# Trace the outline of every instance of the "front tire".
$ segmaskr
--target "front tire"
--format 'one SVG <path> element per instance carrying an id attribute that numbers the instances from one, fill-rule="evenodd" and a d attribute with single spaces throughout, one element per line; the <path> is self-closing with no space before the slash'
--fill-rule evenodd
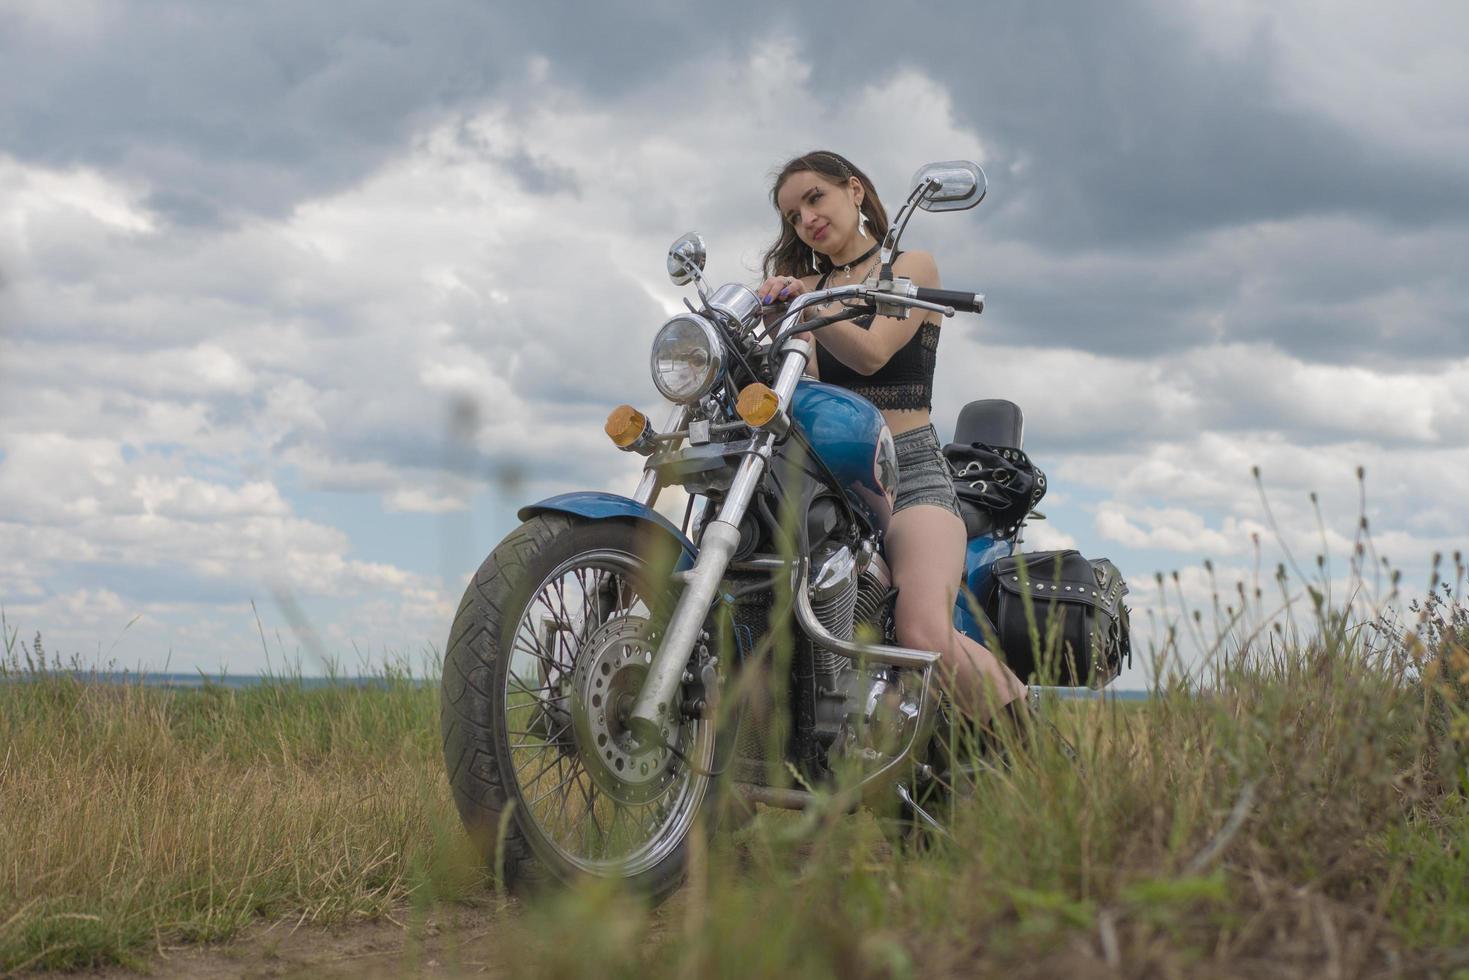
<path id="1" fill-rule="evenodd" d="M 676 889 L 684 877 L 689 835 L 712 824 L 714 745 L 713 724 L 701 718 L 681 719 L 669 734 L 671 748 L 645 750 L 634 743 L 619 721 L 640 682 L 657 643 L 648 633 L 662 614 L 666 589 L 651 584 L 667 579 L 650 547 L 662 543 L 644 524 L 620 520 L 585 521 L 549 512 L 524 523 L 488 556 L 466 589 L 450 634 L 441 687 L 441 728 L 450 784 L 461 819 L 492 871 L 512 887 L 532 885 L 548 877 L 564 884 L 586 876 L 622 879 L 659 901 Z"/>

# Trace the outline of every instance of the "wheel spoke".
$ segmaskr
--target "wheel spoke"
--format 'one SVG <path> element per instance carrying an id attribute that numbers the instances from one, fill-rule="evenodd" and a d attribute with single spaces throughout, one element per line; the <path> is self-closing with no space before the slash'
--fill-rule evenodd
<path id="1" fill-rule="evenodd" d="M 595 812 L 596 801 L 596 784 L 584 769 L 582 774 L 586 777 L 585 781 L 579 779 L 576 783 L 584 805 L 581 816 L 575 820 L 573 826 L 580 828 L 578 843 L 585 845 L 588 818 L 600 838 L 602 834 L 601 827 Z"/>
<path id="2" fill-rule="evenodd" d="M 571 777 L 568 777 L 527 803 L 527 808 L 533 808 L 548 796 L 563 788 Z M 558 762 L 565 758 L 558 755 L 557 760 Z"/>
<path id="3" fill-rule="evenodd" d="M 515 742 L 508 743 L 511 749 L 544 749 L 559 748 L 552 738 L 541 733 L 529 733 L 521 732 L 520 734 L 527 734 L 535 737 L 535 741 Z"/>
<path id="4" fill-rule="evenodd" d="M 533 755 L 528 757 L 524 763 L 516 767 L 515 775 L 521 786 L 527 789 L 534 785 L 548 772 L 551 767 L 559 762 L 563 757 L 561 751 L 551 746 L 547 746 L 550 751 L 550 760 L 529 780 L 519 780 L 520 773 L 526 764 L 535 760 L 539 756 Z"/>
<path id="5" fill-rule="evenodd" d="M 647 816 L 650 815 L 654 817 L 656 822 L 659 811 L 658 807 L 652 804 L 644 804 L 642 810 L 643 816 L 639 818 L 638 829 L 646 835 L 649 831 L 649 826 L 647 822 Z"/>
<path id="6" fill-rule="evenodd" d="M 525 686 L 518 678 L 511 676 L 511 689 L 530 697 L 540 704 L 548 708 L 557 708 L 561 706 L 556 703 L 568 700 L 565 696 L 547 699 L 536 692 L 542 690 L 552 690 L 548 688 L 540 688 L 532 689 Z"/>
<path id="7" fill-rule="evenodd" d="M 571 803 L 569 798 L 570 786 L 564 786 L 561 793 L 561 813 L 564 818 L 569 810 Z M 573 766 L 573 779 L 580 773 L 584 773 L 585 769 L 578 759 Z"/>
<path id="8" fill-rule="evenodd" d="M 599 616 L 600 612 L 598 600 L 595 591 L 587 589 L 586 573 L 588 569 L 578 568 L 572 570 L 583 597 L 584 627 Z"/>
<path id="9" fill-rule="evenodd" d="M 551 598 L 547 593 L 547 589 L 543 588 L 535 597 L 545 608 L 558 632 L 570 629 L 571 623 L 563 617 L 557 607 L 552 605 Z"/>
<path id="10" fill-rule="evenodd" d="M 558 752 L 555 756 L 553 762 L 553 770 L 548 774 L 547 779 L 552 784 L 549 792 L 553 792 L 575 774 L 574 769 L 569 776 L 565 775 L 567 766 L 565 756 Z M 543 822 L 549 829 L 553 829 L 553 824 L 559 826 L 558 817 L 564 817 L 564 810 L 549 809 Z M 536 804 L 544 797 L 538 797 L 527 805 L 534 812 Z"/>
<path id="11" fill-rule="evenodd" d="M 559 578 L 554 582 L 557 604 L 568 632 L 571 632 L 575 624 L 575 620 L 567 608 L 565 594 L 565 576 Z"/>
<path id="12" fill-rule="evenodd" d="M 617 825 L 624 811 L 623 805 L 613 800 L 612 809 L 612 815 L 610 819 L 605 841 L 600 855 L 605 858 L 609 850 L 614 845 Z"/>
<path id="13" fill-rule="evenodd" d="M 567 608 L 564 589 L 564 576 L 555 580 L 555 587 L 557 600 L 565 626 L 564 631 L 557 635 L 564 637 L 569 636 L 577 636 L 578 632 L 575 628 L 575 621 Z M 583 628 L 587 626 L 585 603 L 583 609 Z M 569 659 L 574 660 L 574 653 Z"/>
<path id="14" fill-rule="evenodd" d="M 511 735 L 532 736 L 542 740 L 540 744 L 551 745 L 550 739 L 559 736 L 555 733 L 549 735 L 545 732 L 541 731 L 527 729 L 507 728 L 507 734 Z M 568 730 L 564 725 L 557 733 Z"/>
<path id="15" fill-rule="evenodd" d="M 552 651 L 547 650 L 539 636 L 534 629 L 529 629 L 529 635 L 533 648 L 524 645 L 523 636 L 528 631 L 522 630 L 517 632 L 513 642 L 512 651 L 516 649 L 528 654 L 540 661 L 547 672 L 554 671 L 558 673 L 566 673 Z"/>

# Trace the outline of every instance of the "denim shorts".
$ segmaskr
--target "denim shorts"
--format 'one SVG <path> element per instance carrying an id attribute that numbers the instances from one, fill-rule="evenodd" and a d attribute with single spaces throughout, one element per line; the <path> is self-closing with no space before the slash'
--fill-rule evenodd
<path id="1" fill-rule="evenodd" d="M 943 456 L 936 431 L 931 424 L 907 430 L 894 438 L 898 467 L 898 482 L 894 512 L 920 504 L 932 505 L 944 508 L 962 520 L 949 466 Z"/>

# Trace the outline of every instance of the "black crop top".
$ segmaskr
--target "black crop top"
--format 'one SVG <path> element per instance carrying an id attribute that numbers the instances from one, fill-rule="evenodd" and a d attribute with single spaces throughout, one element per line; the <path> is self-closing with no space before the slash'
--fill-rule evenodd
<path id="1" fill-rule="evenodd" d="M 933 382 L 940 328 L 935 322 L 924 322 L 905 345 L 897 350 L 883 366 L 868 376 L 848 367 L 820 343 L 821 331 L 815 332 L 817 361 L 820 380 L 847 388 L 872 402 L 877 408 L 892 410 L 931 409 Z M 870 329 L 873 316 L 867 315 L 851 321 L 866 329 Z M 817 289 L 825 288 L 829 272 L 818 283 Z"/>

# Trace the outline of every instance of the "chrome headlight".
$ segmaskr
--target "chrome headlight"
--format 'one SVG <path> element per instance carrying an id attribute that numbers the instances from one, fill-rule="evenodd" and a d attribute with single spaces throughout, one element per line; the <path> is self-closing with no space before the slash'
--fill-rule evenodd
<path id="1" fill-rule="evenodd" d="M 653 380 L 660 393 L 672 401 L 686 403 L 695 401 L 712 389 L 722 373 L 724 356 L 722 339 L 717 329 L 704 317 L 690 313 L 677 315 L 665 323 L 654 339 L 651 355 L 651 371 Z"/>

